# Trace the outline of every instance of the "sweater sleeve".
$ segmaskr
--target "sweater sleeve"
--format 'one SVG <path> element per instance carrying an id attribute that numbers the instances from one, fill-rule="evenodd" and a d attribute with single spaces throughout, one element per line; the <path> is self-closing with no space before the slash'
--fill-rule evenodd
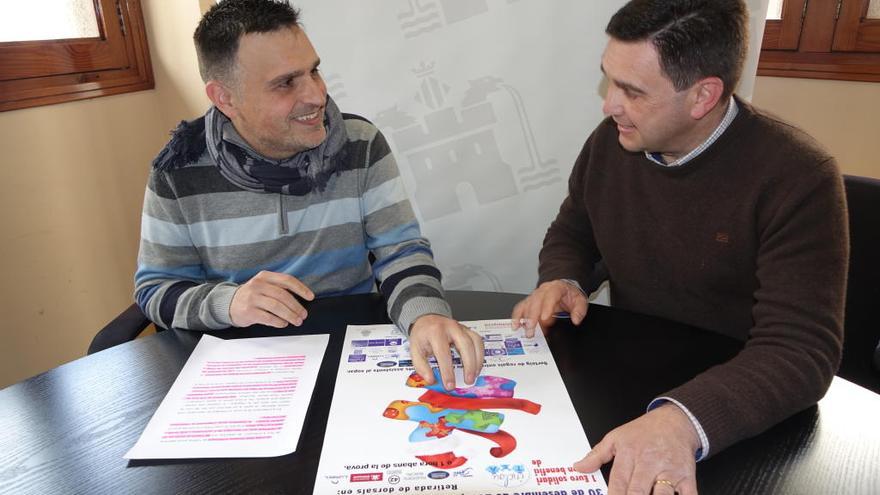
<path id="1" fill-rule="evenodd" d="M 754 436 L 794 413 L 815 404 L 825 393 L 838 367 L 841 353 L 848 253 L 846 210 L 842 181 L 832 160 L 828 160 L 814 171 L 805 170 L 794 181 L 777 187 L 775 194 L 779 199 L 766 199 L 767 204 L 758 220 L 760 245 L 757 258 L 758 287 L 754 294 L 753 318 L 754 322 L 743 350 L 730 361 L 709 369 L 692 380 L 664 394 L 681 402 L 697 417 L 709 439 L 711 455 L 742 439 Z"/>
<path id="2" fill-rule="evenodd" d="M 229 282 L 214 283 L 208 282 L 198 251 L 191 238 L 187 224 L 180 209 L 176 195 L 167 178 L 168 173 L 152 170 L 145 193 L 141 227 L 141 236 L 135 280 L 135 299 L 139 307 L 150 320 L 163 327 L 197 330 L 221 329 L 231 326 L 229 307 L 237 285 Z"/>
<path id="3" fill-rule="evenodd" d="M 451 310 L 445 299 L 441 283 L 441 275 L 434 262 L 430 243 L 422 236 L 398 170 L 397 164 L 383 135 L 376 129 L 376 134 L 370 142 L 367 157 L 368 162 L 362 185 L 361 203 L 365 234 L 366 245 L 376 258 L 372 268 L 379 285 L 379 289 L 386 301 L 389 318 L 407 334 L 413 322 L 420 316 L 431 313 L 451 317 Z"/>
<path id="4" fill-rule="evenodd" d="M 552 280 L 565 279 L 577 281 L 580 286 L 588 291 L 592 284 L 593 274 L 596 264 L 602 257 L 596 244 L 588 210 L 584 200 L 586 187 L 585 180 L 593 135 L 585 144 L 577 159 L 569 179 L 568 195 L 564 200 L 555 219 L 547 230 L 539 257 L 539 277 L 538 284 Z"/>

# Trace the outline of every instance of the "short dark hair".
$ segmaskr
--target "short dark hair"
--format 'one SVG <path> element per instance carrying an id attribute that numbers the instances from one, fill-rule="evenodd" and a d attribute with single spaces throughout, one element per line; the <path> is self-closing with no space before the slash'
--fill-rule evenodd
<path id="1" fill-rule="evenodd" d="M 724 83 L 724 97 L 732 94 L 741 76 L 748 43 L 748 12 L 743 0 L 632 0 L 622 7 L 611 19 L 606 28 L 606 33 L 617 40 L 628 42 L 647 41 L 652 43 L 658 53 L 661 68 L 678 92 L 691 86 L 699 79 L 712 76 L 719 77 Z"/>
<path id="2" fill-rule="evenodd" d="M 280 0 L 224 0 L 214 6 L 203 16 L 194 33 L 194 40 L 198 58 L 201 77 L 206 82 L 213 79 L 229 82 L 233 81 L 236 58 L 240 39 L 244 34 L 270 32 L 286 27 L 299 27 L 299 11 L 291 6 L 288 2 Z"/>

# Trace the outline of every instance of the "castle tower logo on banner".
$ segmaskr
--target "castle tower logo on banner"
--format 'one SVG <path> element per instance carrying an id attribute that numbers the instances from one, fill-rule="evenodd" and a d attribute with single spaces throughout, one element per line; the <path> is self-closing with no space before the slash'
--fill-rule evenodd
<path id="1" fill-rule="evenodd" d="M 554 159 L 545 159 L 541 157 L 522 97 L 516 89 L 497 77 L 489 76 L 469 81 L 458 107 L 447 101 L 451 88 L 436 77 L 434 64 L 422 62 L 413 72 L 419 88 L 415 99 L 425 111 L 421 116 L 415 116 L 395 106 L 378 113 L 374 121 L 378 127 L 392 130 L 385 134 L 395 148 L 402 164 L 407 164 L 415 180 L 414 200 L 423 220 L 430 221 L 460 212 L 463 208 L 456 191 L 461 184 L 468 185 L 479 205 L 488 204 L 561 181 L 562 175 Z M 517 133 L 507 139 L 523 144 L 516 149 L 502 151 L 496 133 Z M 499 125 L 496 109 L 517 115 L 517 124 Z"/>

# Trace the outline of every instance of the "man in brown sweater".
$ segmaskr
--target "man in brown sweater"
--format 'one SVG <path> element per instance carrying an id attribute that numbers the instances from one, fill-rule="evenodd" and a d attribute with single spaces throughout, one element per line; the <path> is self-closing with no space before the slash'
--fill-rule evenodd
<path id="1" fill-rule="evenodd" d="M 757 434 L 788 416 L 817 402 L 827 389 L 839 363 L 842 343 L 848 242 L 845 201 L 841 178 L 834 160 L 806 134 L 759 111 L 732 94 L 741 73 L 747 41 L 747 10 L 742 0 L 632 0 L 613 16 L 606 30 L 610 37 L 601 62 L 608 84 L 603 110 L 607 117 L 589 137 L 576 162 L 569 181 L 569 193 L 547 233 L 540 255 L 538 288 L 514 309 L 512 316 L 532 333 L 536 322 L 552 325 L 554 312 L 568 311 L 576 325 L 586 316 L 587 299 L 581 287 L 587 287 L 600 260 L 607 269 L 613 306 L 683 322 L 745 340 L 745 347 L 734 359 L 712 368 L 651 402 L 646 414 L 610 432 L 575 468 L 589 473 L 614 458 L 608 493 L 696 494 L 695 461 L 717 453 L 737 441 Z"/>

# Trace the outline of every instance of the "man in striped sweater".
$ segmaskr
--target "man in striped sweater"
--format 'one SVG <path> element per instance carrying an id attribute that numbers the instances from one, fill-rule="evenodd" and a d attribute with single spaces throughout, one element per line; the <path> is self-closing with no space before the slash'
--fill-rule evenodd
<path id="1" fill-rule="evenodd" d="M 371 292 L 377 283 L 387 301 L 389 318 L 409 337 L 414 366 L 421 375 L 433 381 L 427 357 L 436 356 L 445 387 L 454 385 L 450 345 L 458 348 L 469 384 L 479 373 L 483 357 L 482 338 L 452 319 L 428 241 L 422 237 L 389 146 L 377 128 L 363 118 L 341 113 L 328 95 L 318 68 L 320 60 L 298 21 L 298 12 L 285 2 L 274 0 L 225 0 L 205 14 L 194 35 L 203 80 L 213 105 L 204 117 L 180 125 L 153 164 L 145 196 L 135 292 L 137 303 L 148 317 L 160 326 L 196 330 L 206 330 L 262 324 L 276 327 L 299 326 L 308 315 L 300 299 Z"/>

